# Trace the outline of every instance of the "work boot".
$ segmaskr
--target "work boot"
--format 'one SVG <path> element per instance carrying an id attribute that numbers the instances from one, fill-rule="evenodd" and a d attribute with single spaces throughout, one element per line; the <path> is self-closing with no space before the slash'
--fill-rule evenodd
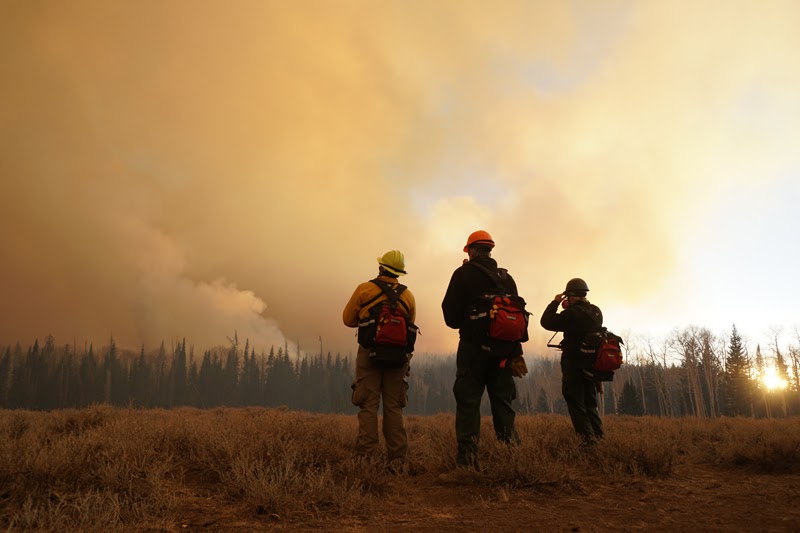
<path id="1" fill-rule="evenodd" d="M 584 437 L 579 444 L 578 448 L 580 452 L 585 453 L 589 453 L 594 451 L 598 445 L 599 439 L 595 437 Z"/>

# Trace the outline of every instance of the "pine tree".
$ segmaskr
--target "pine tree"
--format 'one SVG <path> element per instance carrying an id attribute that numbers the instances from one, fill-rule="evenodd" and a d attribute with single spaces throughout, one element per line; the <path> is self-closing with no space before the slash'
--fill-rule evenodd
<path id="1" fill-rule="evenodd" d="M 331 365 L 331 354 L 328 352 L 327 365 L 323 362 L 323 358 L 322 354 L 313 358 L 311 368 L 310 366 L 311 382 L 314 392 L 312 395 L 312 410 L 315 412 L 330 412 L 331 408 L 330 380 L 331 376 L 329 369 Z"/>
<path id="2" fill-rule="evenodd" d="M 154 383 L 154 406 L 165 407 L 168 405 L 169 386 L 169 379 L 167 365 L 165 345 L 163 339 L 156 357 L 155 364 L 153 371 Z"/>
<path id="3" fill-rule="evenodd" d="M 202 360 L 198 376 L 198 394 L 200 407 L 207 408 L 219 406 L 221 404 L 220 397 L 220 392 L 222 388 L 222 363 L 216 352 L 206 351 Z"/>
<path id="4" fill-rule="evenodd" d="M 298 382 L 298 387 L 294 394 L 295 400 L 293 406 L 301 410 L 311 411 L 312 406 L 312 402 L 315 391 L 311 381 L 311 370 L 308 355 L 305 355 L 298 364 L 297 378 Z"/>
<path id="5" fill-rule="evenodd" d="M 757 377 L 760 383 L 763 378 L 765 371 L 765 360 L 763 356 L 760 347 L 759 343 L 756 348 L 755 364 L 756 368 Z"/>
<path id="6" fill-rule="evenodd" d="M 619 414 L 624 415 L 634 415 L 639 416 L 644 415 L 639 391 L 631 379 L 625 381 L 618 404 Z"/>
<path id="7" fill-rule="evenodd" d="M 279 348 L 267 378 L 267 389 L 270 405 L 275 406 L 285 405 L 291 408 L 296 406 L 297 375 L 296 374 L 288 353 L 281 348 Z"/>
<path id="8" fill-rule="evenodd" d="M 199 379 L 199 371 L 194 354 L 193 345 L 190 349 L 188 357 L 188 363 L 189 367 L 187 380 L 186 399 L 186 404 L 195 407 L 200 407 L 199 389 L 198 385 Z"/>
<path id="9" fill-rule="evenodd" d="M 102 400 L 101 374 L 96 361 L 93 350 L 93 345 L 89 344 L 88 351 L 85 351 L 81 359 L 79 372 L 81 385 L 80 389 L 82 393 L 79 406 L 84 407 L 96 403 L 100 403 Z"/>
<path id="10" fill-rule="evenodd" d="M 55 409 L 60 408 L 75 407 L 78 405 L 77 400 L 77 368 L 74 361 L 74 354 L 67 343 L 63 349 L 63 353 L 59 359 L 57 366 L 53 387 L 56 392 L 55 405 L 50 407 Z"/>
<path id="11" fill-rule="evenodd" d="M 240 398 L 243 406 L 253 406 L 257 405 L 258 395 L 258 383 L 260 378 L 258 374 L 258 366 L 255 357 L 255 349 L 251 350 L 249 346 L 249 339 L 246 339 L 243 355 L 240 383 Z"/>
<path id="12" fill-rule="evenodd" d="M 760 344 L 757 344 L 754 362 L 755 366 L 755 384 L 753 392 L 754 394 L 753 403 L 756 416 L 762 416 L 771 417 L 771 410 L 768 399 L 768 392 L 764 383 L 764 379 L 766 372 L 766 362 L 761 350 Z"/>
<path id="13" fill-rule="evenodd" d="M 725 387 L 724 404 L 725 414 L 729 416 L 747 416 L 752 415 L 750 363 L 738 332 L 734 324 L 730 338 L 728 352 L 725 362 L 724 383 Z"/>
<path id="14" fill-rule="evenodd" d="M 536 413 L 550 413 L 551 410 L 546 391 L 544 387 L 542 387 L 538 396 L 536 406 Z"/>
<path id="15" fill-rule="evenodd" d="M 179 406 L 186 405 L 187 366 L 186 343 L 185 338 L 177 346 L 174 350 L 170 374 L 169 401 L 169 406 Z"/>
<path id="16" fill-rule="evenodd" d="M 780 350 L 775 350 L 775 368 L 777 377 L 783 381 L 789 383 L 789 377 L 788 366 L 782 353 Z"/>
<path id="17" fill-rule="evenodd" d="M 53 409 L 58 407 L 59 382 L 59 376 L 57 372 L 57 367 L 59 362 L 56 350 L 54 336 L 48 335 L 45 339 L 45 343 L 40 361 L 39 380 L 41 380 L 37 402 L 40 408 L 45 409 Z"/>
<path id="18" fill-rule="evenodd" d="M 3 354 L 2 358 L 0 358 L 0 408 L 8 408 L 8 394 L 12 375 L 11 370 L 11 351 L 10 347 L 6 347 Z"/>
<path id="19" fill-rule="evenodd" d="M 102 372 L 103 380 L 102 388 L 103 392 L 103 401 L 113 405 L 126 405 L 129 396 L 128 385 L 128 376 L 127 371 L 118 357 L 118 352 L 116 344 L 113 338 L 111 338 L 108 350 L 105 355 L 103 362 Z"/>
<path id="20" fill-rule="evenodd" d="M 223 383 L 223 388 L 222 405 L 229 406 L 236 406 L 240 405 L 240 399 L 237 394 L 239 390 L 239 366 L 238 343 L 238 339 L 232 345 L 228 352 L 222 375 Z"/>

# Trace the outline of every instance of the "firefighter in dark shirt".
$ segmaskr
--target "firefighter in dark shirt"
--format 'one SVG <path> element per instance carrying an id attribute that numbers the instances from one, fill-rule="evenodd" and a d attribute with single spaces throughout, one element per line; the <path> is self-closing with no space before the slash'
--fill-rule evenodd
<path id="1" fill-rule="evenodd" d="M 588 285 L 583 279 L 573 278 L 567 283 L 565 291 L 554 296 L 554 300 L 547 305 L 540 319 L 540 325 L 548 331 L 563 332 L 561 348 L 562 391 L 574 429 L 585 445 L 592 445 L 603 436 L 603 424 L 598 412 L 597 391 L 596 383 L 586 377 L 583 371 L 585 364 L 585 357 L 580 350 L 581 342 L 588 331 L 602 326 L 603 320 L 601 309 L 587 300 Z M 564 308 L 558 313 L 559 304 Z"/>
<path id="2" fill-rule="evenodd" d="M 484 272 L 469 263 L 478 263 L 493 272 L 498 272 L 497 262 L 490 255 L 495 243 L 487 231 L 476 231 L 470 235 L 464 248 L 470 259 L 454 271 L 442 303 L 443 316 L 448 327 L 459 330 L 460 339 L 457 351 L 457 372 L 453 390 L 456 401 L 457 466 L 478 469 L 477 457 L 480 428 L 480 405 L 484 390 L 488 391 L 495 433 L 500 442 L 515 443 L 519 441 L 515 426 L 515 412 L 511 402 L 516 398 L 516 387 L 512 377 L 520 377 L 527 372 L 520 342 L 513 343 L 501 356 L 486 354 L 480 343 L 481 337 L 467 326 L 467 312 L 469 305 L 486 292 L 495 290 L 494 281 Z M 502 268 L 499 273 L 505 288 L 510 294 L 518 295 L 515 280 Z"/>

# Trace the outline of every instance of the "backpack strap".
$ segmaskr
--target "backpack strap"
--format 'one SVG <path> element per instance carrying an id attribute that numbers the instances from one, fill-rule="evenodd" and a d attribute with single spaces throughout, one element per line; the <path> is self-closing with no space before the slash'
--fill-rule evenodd
<path id="1" fill-rule="evenodd" d="M 496 287 L 504 292 L 509 292 L 507 288 L 503 283 L 507 277 L 507 270 L 503 268 L 498 268 L 494 272 L 484 265 L 473 261 L 468 261 L 465 265 L 471 265 L 485 273 L 492 280 Z"/>
<path id="2" fill-rule="evenodd" d="M 401 294 L 408 288 L 405 285 L 399 284 L 394 288 L 384 281 L 376 278 L 370 281 L 379 287 L 383 291 L 367 302 L 364 307 L 368 306 L 374 302 L 384 294 L 386 295 L 389 300 L 391 305 L 394 305 L 399 302 L 404 309 L 406 314 L 410 314 L 406 303 L 400 299 Z"/>
<path id="3" fill-rule="evenodd" d="M 604 329 L 602 326 L 602 317 L 599 313 L 599 308 L 592 304 L 582 305 L 569 306 L 575 312 L 583 316 L 583 318 L 586 322 L 588 327 L 587 333 L 593 331 Z"/>

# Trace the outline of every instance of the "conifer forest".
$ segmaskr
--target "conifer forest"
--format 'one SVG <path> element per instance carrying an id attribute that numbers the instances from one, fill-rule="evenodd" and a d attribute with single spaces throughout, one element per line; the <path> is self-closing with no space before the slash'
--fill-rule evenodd
<path id="1" fill-rule="evenodd" d="M 138 353 L 120 349 L 112 339 L 103 347 L 60 344 L 51 336 L 24 347 L 21 343 L 0 348 L 0 408 L 42 410 L 84 407 L 97 404 L 141 408 L 166 408 L 189 406 L 200 408 L 257 406 L 278 407 L 320 413 L 354 413 L 350 395 L 354 371 L 354 354 L 292 354 L 287 347 L 271 348 L 268 353 L 260 353 L 235 338 L 225 347 L 197 352 L 183 339 L 148 351 L 144 346 Z M 602 400 L 603 414 L 646 415 L 666 417 L 706 417 L 735 416 L 764 418 L 800 415 L 800 337 L 787 344 L 776 330 L 769 345 L 748 349 L 734 325 L 729 334 L 718 336 L 705 329 L 693 327 L 679 330 L 660 342 L 626 339 L 626 360 L 612 382 L 604 382 Z M 451 388 L 455 377 L 455 355 L 415 354 L 408 379 L 408 414 L 427 415 L 456 410 Z M 558 357 L 526 353 L 529 375 L 515 380 L 517 387 L 516 411 L 522 414 L 546 413 L 567 414 L 562 396 Z M 489 414 L 488 400 L 484 397 L 484 413 Z"/>

